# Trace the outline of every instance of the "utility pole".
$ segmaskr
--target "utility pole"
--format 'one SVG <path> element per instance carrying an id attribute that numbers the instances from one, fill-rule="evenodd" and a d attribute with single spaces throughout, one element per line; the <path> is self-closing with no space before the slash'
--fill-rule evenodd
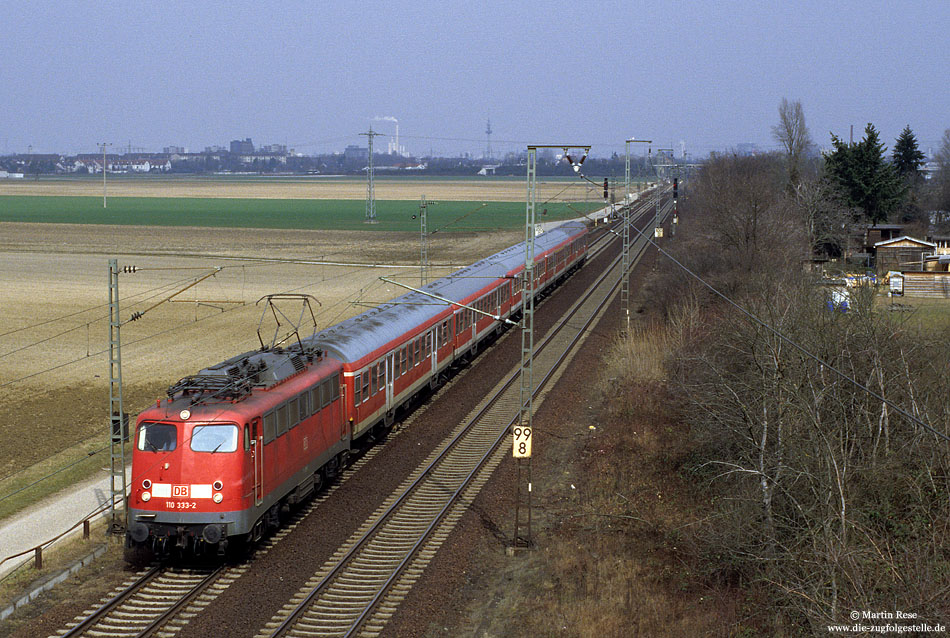
<path id="1" fill-rule="evenodd" d="M 520 403 L 518 419 L 513 426 L 513 456 L 517 459 L 518 473 L 515 488 L 516 492 L 514 530 L 512 547 L 529 547 L 532 543 L 531 499 L 532 488 L 531 477 L 531 445 L 533 429 L 533 378 L 535 283 L 534 267 L 535 253 L 537 183 L 537 149 L 542 148 L 558 148 L 563 150 L 565 158 L 571 163 L 574 170 L 578 172 L 590 149 L 590 145 L 528 145 L 527 150 L 527 189 L 525 227 L 525 262 L 522 280 L 522 334 L 520 380 Z M 521 520 L 522 494 L 521 486 L 523 473 L 526 473 L 527 490 L 524 495 L 527 512 L 525 534 L 521 534 L 522 524 Z M 583 156 L 578 162 L 571 159 L 569 153 L 571 148 L 584 150 Z"/>
<path id="2" fill-rule="evenodd" d="M 424 194 L 422 194 L 420 204 L 420 221 L 421 225 L 420 244 L 421 249 L 420 268 L 420 285 L 423 286 L 427 283 L 428 259 L 427 234 L 427 202 Z"/>
<path id="3" fill-rule="evenodd" d="M 364 223 L 374 224 L 378 223 L 375 207 L 374 176 L 373 151 L 373 138 L 382 134 L 374 132 L 370 126 L 368 133 L 360 133 L 360 135 L 366 135 L 368 139 L 368 149 L 367 194 L 366 211 Z"/>
<path id="4" fill-rule="evenodd" d="M 126 467 L 126 441 L 128 437 L 128 417 L 124 411 L 122 392 L 122 382 L 119 303 L 118 278 L 119 271 L 116 259 L 110 259 L 109 265 L 110 273 L 109 300 L 110 322 L 110 443 L 111 488 L 110 505 L 111 520 L 110 533 L 116 535 L 124 534 L 127 528 L 128 506 L 128 497 Z M 123 505 L 123 516 L 119 516 L 114 503 L 121 497 Z"/>
<path id="5" fill-rule="evenodd" d="M 103 163 L 102 167 L 103 173 L 103 209 L 107 208 L 107 190 L 106 175 L 107 171 L 106 158 L 106 147 L 112 144 L 103 142 L 100 146 L 101 146 L 103 155 Z"/>
<path id="6" fill-rule="evenodd" d="M 629 275 L 631 246 L 630 219 L 630 210 L 632 206 L 630 182 L 630 143 L 652 143 L 652 140 L 638 140 L 634 138 L 625 140 L 625 194 L 624 205 L 621 210 L 623 215 L 623 238 L 621 280 L 621 306 L 625 321 L 625 335 L 630 335 Z"/>
<path id="7" fill-rule="evenodd" d="M 659 223 L 659 217 L 661 193 L 661 183 L 664 179 L 660 172 L 659 168 L 668 168 L 673 166 L 672 160 L 673 152 L 673 148 L 658 148 L 657 158 L 657 162 L 654 166 L 655 173 L 657 178 L 657 188 L 655 194 L 655 214 L 653 228 L 653 232 L 654 238 L 657 238 L 657 230 Z M 670 158 L 669 163 L 660 164 L 661 154 L 669 153 Z"/>

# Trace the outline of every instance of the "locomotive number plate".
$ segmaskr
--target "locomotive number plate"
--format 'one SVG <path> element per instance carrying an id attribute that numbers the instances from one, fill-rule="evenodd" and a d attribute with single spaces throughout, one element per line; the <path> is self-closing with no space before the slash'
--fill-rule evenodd
<path id="1" fill-rule="evenodd" d="M 180 510 L 187 509 L 197 509 L 197 503 L 193 501 L 166 501 L 166 509 L 176 509 Z"/>

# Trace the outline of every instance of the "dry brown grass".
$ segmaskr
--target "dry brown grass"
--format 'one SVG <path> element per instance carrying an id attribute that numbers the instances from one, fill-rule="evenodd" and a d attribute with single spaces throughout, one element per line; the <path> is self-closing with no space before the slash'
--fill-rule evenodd
<path id="1" fill-rule="evenodd" d="M 377 233 L 261 230 L 100 227 L 0 223 L 0 406 L 0 478 L 20 471 L 70 447 L 83 454 L 80 444 L 92 438 L 105 444 L 108 427 L 108 257 L 117 256 L 121 265 L 138 265 L 138 273 L 119 276 L 122 320 L 178 291 L 199 276 L 221 266 L 216 275 L 178 297 L 183 303 L 168 302 L 151 310 L 142 319 L 121 328 L 125 409 L 133 415 L 162 395 L 169 384 L 208 365 L 259 346 L 256 330 L 263 309 L 254 303 L 264 295 L 281 291 L 311 294 L 323 304 L 317 310 L 318 328 L 330 325 L 405 291 L 378 279 L 384 274 L 412 284 L 418 283 L 418 269 L 413 266 L 418 260 L 417 235 L 381 236 Z M 435 263 L 463 265 L 518 241 L 518 232 L 449 236 L 430 242 L 430 257 Z M 338 266 L 282 261 L 262 262 L 249 259 L 342 261 Z M 348 262 L 386 263 L 393 267 L 373 268 L 344 265 Z M 431 273 L 437 277 L 454 269 L 443 265 Z M 0 480 L 0 495 L 8 492 Z"/>
<path id="2" fill-rule="evenodd" d="M 741 600 L 735 591 L 706 587 L 692 567 L 693 559 L 679 544 L 681 530 L 701 520 L 705 510 L 679 472 L 683 457 L 690 451 L 686 430 L 670 417 L 662 363 L 666 353 L 667 333 L 662 329 L 640 327 L 627 339 L 618 339 L 607 354 L 598 387 L 604 388 L 604 412 L 590 415 L 596 428 L 582 437 L 581 449 L 562 465 L 564 486 L 543 488 L 562 496 L 544 499 L 540 520 L 546 524 L 539 550 L 512 564 L 505 580 L 510 583 L 496 607 L 511 610 L 518 618 L 492 624 L 490 635 L 533 636 L 571 635 L 583 638 L 717 636 L 742 636 Z M 575 431 L 588 430 L 585 424 L 574 424 Z"/>
<path id="3" fill-rule="evenodd" d="M 116 197 L 174 197 L 280 199 L 366 199 L 366 182 L 358 178 L 261 178 L 242 180 L 184 177 L 166 177 L 132 178 L 125 177 L 108 181 L 108 195 Z M 419 200 L 421 194 L 425 194 L 428 201 L 524 201 L 526 196 L 525 178 L 501 179 L 497 178 L 475 179 L 387 179 L 383 177 L 375 180 L 375 195 L 379 200 Z M 0 195 L 102 196 L 102 182 L 98 179 L 48 179 L 37 180 L 0 180 Z M 538 187 L 538 201 L 553 199 L 573 201 L 582 200 L 589 194 L 595 200 L 597 196 L 582 181 L 571 182 L 541 182 Z"/>
<path id="4" fill-rule="evenodd" d="M 624 384 L 647 381 L 648 382 L 661 381 L 665 379 L 664 359 L 669 351 L 669 335 L 665 330 L 656 327 L 650 328 L 635 325 L 627 338 L 617 338 L 605 360 L 604 375 L 606 379 Z"/>

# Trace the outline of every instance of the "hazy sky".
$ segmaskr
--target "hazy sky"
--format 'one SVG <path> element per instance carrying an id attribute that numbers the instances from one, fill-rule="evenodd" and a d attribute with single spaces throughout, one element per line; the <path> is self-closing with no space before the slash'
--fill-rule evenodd
<path id="1" fill-rule="evenodd" d="M 625 137 L 646 137 L 696 156 L 748 142 L 774 148 L 770 132 L 782 97 L 802 102 L 813 140 L 827 147 L 831 131 L 846 139 L 853 123 L 857 139 L 868 121 L 875 123 L 888 147 L 908 123 L 926 152 L 950 125 L 950 1 L 897 2 L 666 2 L 372 1 L 246 2 L 93 2 L 0 0 L 0 152 L 93 152 L 100 141 L 158 151 L 171 144 L 196 150 L 250 136 L 256 144 L 282 143 L 308 154 L 342 149 L 370 126 L 392 135 L 393 124 L 375 117 L 398 117 L 402 144 L 413 153 L 484 152 L 486 118 L 491 118 L 494 151 L 521 150 L 528 143 L 592 143 L 595 155 L 622 152 Z"/>

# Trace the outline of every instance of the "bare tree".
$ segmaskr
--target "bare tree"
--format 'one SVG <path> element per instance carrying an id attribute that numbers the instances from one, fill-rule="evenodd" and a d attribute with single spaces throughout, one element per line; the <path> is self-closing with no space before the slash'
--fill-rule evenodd
<path id="1" fill-rule="evenodd" d="M 950 129 L 946 129 L 943 135 L 941 146 L 935 158 L 939 169 L 928 187 L 928 201 L 930 209 L 935 212 L 933 216 L 937 231 L 945 232 L 950 229 Z"/>
<path id="2" fill-rule="evenodd" d="M 811 254 L 837 258 L 845 254 L 846 245 L 852 221 L 852 214 L 838 192 L 823 179 L 802 179 L 788 194 L 787 202 L 791 213 L 801 220 L 807 232 Z"/>
<path id="3" fill-rule="evenodd" d="M 813 144 L 806 123 L 802 106 L 800 101 L 789 102 L 788 98 L 783 98 L 779 110 L 779 124 L 772 127 L 772 134 L 775 140 L 781 144 L 787 157 L 789 182 L 793 188 L 801 179 L 803 165 L 808 151 Z"/>

